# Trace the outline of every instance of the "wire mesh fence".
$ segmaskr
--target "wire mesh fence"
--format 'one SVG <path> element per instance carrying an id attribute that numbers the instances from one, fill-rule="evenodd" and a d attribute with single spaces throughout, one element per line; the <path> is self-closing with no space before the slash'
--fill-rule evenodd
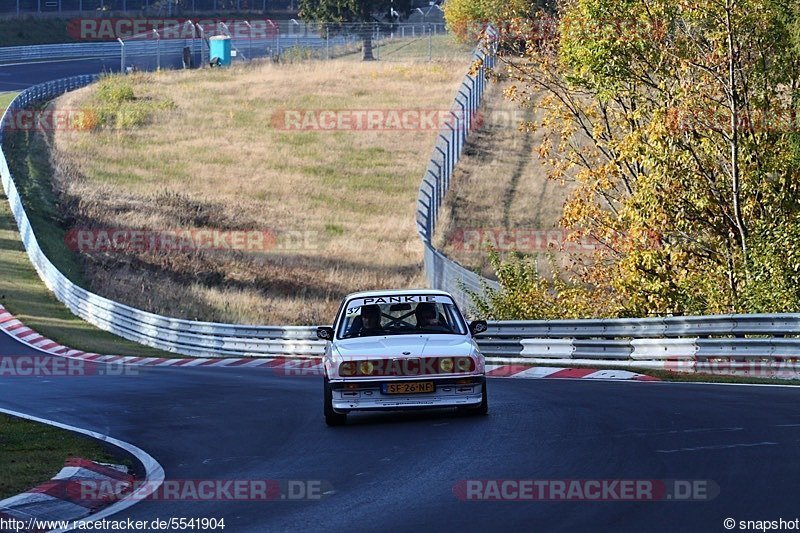
<path id="1" fill-rule="evenodd" d="M 253 20 L 184 22 L 163 28 L 156 28 L 128 37 L 118 39 L 121 70 L 150 70 L 164 68 L 189 68 L 208 65 L 213 61 L 210 40 L 215 37 L 230 38 L 232 61 L 242 61 L 264 58 L 288 62 L 311 59 L 323 60 L 350 57 L 355 60 L 365 58 L 365 48 L 371 50 L 371 57 L 376 60 L 396 61 L 447 59 L 464 52 L 447 33 L 444 25 L 438 24 L 308 24 L 279 23 L 263 19 Z"/>
<path id="2" fill-rule="evenodd" d="M 282 2 L 276 2 L 272 0 L 0 0 L 0 13 L 21 15 L 44 14 L 72 13 L 123 12 L 145 12 L 149 14 L 161 14 L 174 15 L 193 12 L 213 12 L 226 11 L 249 12 L 263 12 L 268 9 L 285 8 L 291 9 L 296 7 L 297 2 L 286 1 Z"/>

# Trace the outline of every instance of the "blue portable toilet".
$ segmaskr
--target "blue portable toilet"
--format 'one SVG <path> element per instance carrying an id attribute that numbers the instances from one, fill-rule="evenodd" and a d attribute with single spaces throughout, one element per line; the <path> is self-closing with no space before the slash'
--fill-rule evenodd
<path id="1" fill-rule="evenodd" d="M 229 66 L 231 63 L 231 39 L 227 36 L 213 36 L 209 38 L 209 55 L 210 59 L 219 58 L 219 66 Z"/>

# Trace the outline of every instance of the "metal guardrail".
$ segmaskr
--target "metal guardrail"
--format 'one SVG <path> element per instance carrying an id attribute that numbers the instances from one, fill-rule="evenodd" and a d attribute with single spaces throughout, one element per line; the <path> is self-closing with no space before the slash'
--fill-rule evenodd
<path id="1" fill-rule="evenodd" d="M 733 359 L 738 360 L 761 359 L 800 359 L 800 314 L 782 314 L 778 315 L 728 315 L 629 319 L 508 321 L 490 322 L 488 330 L 478 340 L 483 351 L 490 356 L 519 357 L 536 359 L 555 358 L 562 360 L 618 360 L 643 361 Z"/>

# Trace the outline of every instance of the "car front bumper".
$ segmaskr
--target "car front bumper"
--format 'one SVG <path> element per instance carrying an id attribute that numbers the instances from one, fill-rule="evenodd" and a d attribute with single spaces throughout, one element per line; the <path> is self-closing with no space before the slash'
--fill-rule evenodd
<path id="1" fill-rule="evenodd" d="M 475 406 L 481 403 L 482 399 L 485 377 L 481 375 L 455 379 L 420 379 L 415 381 L 433 381 L 435 385 L 435 392 L 412 394 L 386 394 L 382 392 L 382 385 L 392 383 L 399 383 L 399 380 L 331 382 L 333 410 L 340 412 L 346 412 L 360 410 L 389 410 L 433 408 L 463 406 Z M 470 384 L 456 382 L 469 378 Z M 346 388 L 346 385 L 357 386 L 357 389 Z"/>

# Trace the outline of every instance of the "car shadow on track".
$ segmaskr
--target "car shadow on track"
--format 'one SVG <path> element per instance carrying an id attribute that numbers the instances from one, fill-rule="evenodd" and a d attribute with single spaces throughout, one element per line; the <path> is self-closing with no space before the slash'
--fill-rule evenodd
<path id="1" fill-rule="evenodd" d="M 410 410 L 398 411 L 381 411 L 352 413 L 348 415 L 346 426 L 367 426 L 403 424 L 426 422 L 451 422 L 461 424 L 487 422 L 490 415 L 486 416 L 476 415 L 450 408 L 440 409 Z"/>

